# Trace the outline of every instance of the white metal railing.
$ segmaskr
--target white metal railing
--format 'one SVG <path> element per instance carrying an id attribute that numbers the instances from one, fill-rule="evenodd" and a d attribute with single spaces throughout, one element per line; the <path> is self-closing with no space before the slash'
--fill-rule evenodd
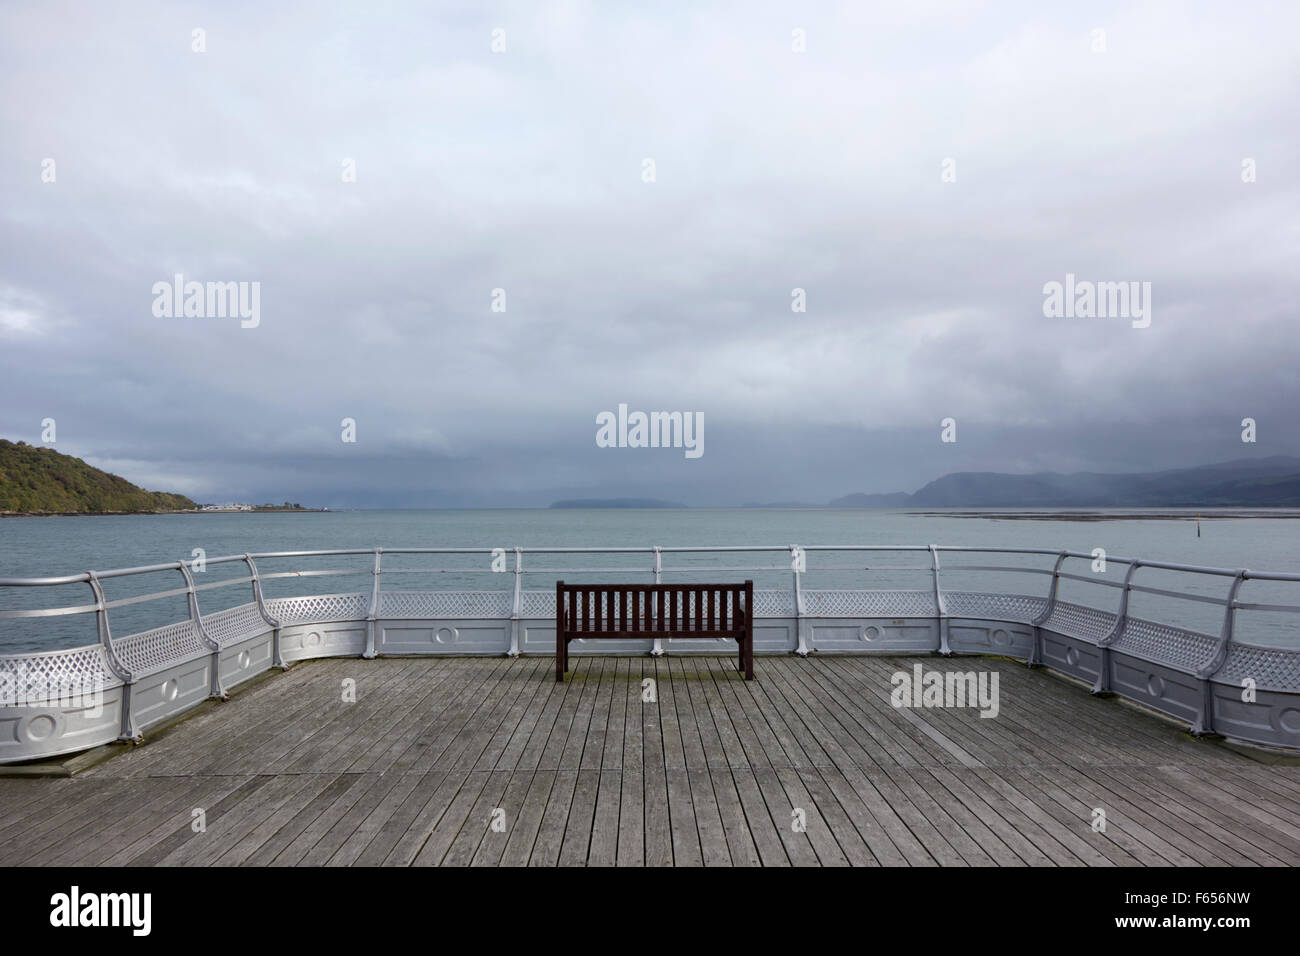
<path id="1" fill-rule="evenodd" d="M 86 585 L 92 602 L 54 607 L 0 608 L 0 652 L 9 621 L 93 614 L 98 644 L 54 652 L 37 647 L 0 656 L 0 712 L 6 707 L 5 689 L 18 686 L 20 664 L 29 690 L 38 672 L 49 678 L 102 664 L 107 685 L 122 688 L 120 738 L 140 738 L 131 692 L 148 678 L 188 661 L 208 658 L 206 697 L 225 698 L 229 651 L 254 634 L 269 635 L 269 666 L 285 668 L 284 629 L 345 620 L 364 626 L 363 658 L 377 656 L 381 623 L 401 619 L 448 620 L 488 619 L 509 622 L 508 655 L 520 654 L 527 621 L 546 621 L 546 602 L 557 578 L 593 576 L 673 581 L 696 575 L 766 576 L 777 586 L 758 589 L 759 616 L 793 621 L 792 651 L 802 656 L 817 650 L 818 620 L 916 619 L 933 621 L 939 654 L 968 649 L 952 637 L 951 621 L 984 620 L 1018 624 L 1034 635 L 1024 654 L 1030 664 L 1072 667 L 1044 659 L 1043 634 L 1074 642 L 1096 660 L 1077 674 L 1092 678 L 1095 693 L 1133 693 L 1115 686 L 1113 659 L 1136 660 L 1200 681 L 1206 697 L 1191 723 L 1199 732 L 1213 730 L 1215 705 L 1208 685 L 1222 673 L 1273 693 L 1300 694 L 1300 604 L 1242 600 L 1242 591 L 1253 582 L 1300 585 L 1300 574 L 1205 567 L 1114 556 L 1104 559 L 1124 572 L 1121 581 L 1078 567 L 1097 559 L 1090 553 L 1044 549 L 915 545 L 736 545 L 712 547 L 385 548 L 263 552 L 52 577 L 0 578 L 0 604 L 5 594 L 64 585 Z M 1200 631 L 1129 614 L 1134 594 L 1218 608 L 1218 625 Z M 186 618 L 116 638 L 110 625 L 116 611 L 183 597 Z M 1047 578 L 1040 593 L 954 588 L 955 576 L 1010 574 Z M 359 592 L 267 595 L 291 583 L 344 576 L 370 578 Z M 104 584 L 162 574 L 177 576 L 177 586 L 109 599 Z M 1266 633 L 1273 641 L 1242 641 L 1238 633 L 1240 612 L 1281 615 L 1284 622 Z M 416 590 L 399 586 L 418 577 L 446 575 L 458 584 L 483 579 L 508 581 L 498 588 Z M 1117 592 L 1107 607 L 1062 599 L 1062 582 Z M 204 614 L 202 606 L 208 592 L 247 586 L 248 602 Z M 1144 583 L 1143 571 L 1176 572 L 1197 583 L 1183 590 Z M 850 576 L 849 587 L 809 587 L 834 576 Z M 220 580 L 204 579 L 209 568 L 244 568 Z M 310 567 L 324 558 L 360 563 L 361 567 Z M 268 571 L 266 565 L 294 560 L 308 566 Z M 1203 593 L 1207 581 L 1223 581 L 1221 593 Z M 160 694 L 175 697 L 179 685 L 162 682 Z M 1300 726 L 1284 725 L 1278 734 L 1300 734 Z M 1040 564 L 991 563 L 988 559 L 1034 561 Z M 663 642 L 655 640 L 649 652 L 664 654 Z M 404 565 L 410 560 L 436 559 L 434 564 Z M 878 565 L 876 556 L 902 555 Z M 891 650 L 887 640 L 872 649 Z"/>

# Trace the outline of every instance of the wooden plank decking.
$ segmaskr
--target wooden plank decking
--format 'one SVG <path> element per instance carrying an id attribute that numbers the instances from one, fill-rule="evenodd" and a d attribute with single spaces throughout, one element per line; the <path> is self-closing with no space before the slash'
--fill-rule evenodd
<path id="1" fill-rule="evenodd" d="M 0 779 L 0 865 L 788 865 L 1272 865 L 1300 863 L 1300 767 L 1267 765 L 1048 675 L 1000 660 L 866 657 L 759 658 L 755 683 L 744 683 L 730 658 L 581 657 L 568 683 L 555 684 L 550 657 L 519 659 L 336 659 L 300 664 L 189 720 L 149 743 L 67 779 Z M 897 710 L 889 704 L 890 675 L 921 660 L 931 670 L 998 670 L 1001 684 L 1000 716 L 986 720 L 970 709 Z M 347 677 L 356 680 L 357 702 L 344 703 L 341 687 Z M 642 702 L 643 678 L 656 680 L 657 701 Z M 1094 809 L 1106 811 L 1106 831 L 1093 831 Z M 191 827 L 195 808 L 205 812 L 205 832 Z"/>

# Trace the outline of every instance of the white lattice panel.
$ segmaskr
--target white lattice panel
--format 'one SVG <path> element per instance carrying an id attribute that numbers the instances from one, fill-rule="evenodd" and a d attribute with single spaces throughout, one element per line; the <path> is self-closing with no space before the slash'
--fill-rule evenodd
<path id="1" fill-rule="evenodd" d="M 1110 633 L 1114 626 L 1116 615 L 1110 612 L 1105 612 L 1065 602 L 1058 601 L 1049 617 L 1042 626 L 1047 629 L 1096 644 Z"/>
<path id="2" fill-rule="evenodd" d="M 775 617 L 793 617 L 795 613 L 792 593 L 786 590 L 776 589 L 756 589 L 754 593 L 755 613 L 756 618 Z"/>
<path id="3" fill-rule="evenodd" d="M 548 619 L 553 620 L 555 616 L 555 590 L 524 590 L 521 595 L 521 613 L 522 617 L 535 620 L 540 619 Z"/>
<path id="4" fill-rule="evenodd" d="M 264 621 L 255 603 L 251 603 L 217 612 L 202 617 L 204 629 L 210 638 L 223 647 L 262 633 L 271 630 L 271 626 Z"/>
<path id="5" fill-rule="evenodd" d="M 369 594 L 336 594 L 281 598 L 266 602 L 269 615 L 283 624 L 320 623 L 365 620 L 369 609 Z"/>
<path id="6" fill-rule="evenodd" d="M 949 616 L 1021 623 L 1032 623 L 1046 606 L 1046 599 L 1038 597 L 981 592 L 944 591 L 944 603 Z"/>
<path id="7" fill-rule="evenodd" d="M 137 677 L 153 673 L 166 667 L 208 652 L 202 643 L 196 626 L 191 619 L 119 639 L 113 639 L 113 649 L 119 659 Z"/>
<path id="8" fill-rule="evenodd" d="M 1218 643 L 1217 639 L 1203 634 L 1135 618 L 1127 618 L 1121 636 L 1112 647 L 1146 660 L 1166 665 L 1188 673 L 1195 673 L 1198 667 L 1205 665 L 1213 658 Z"/>
<path id="9" fill-rule="evenodd" d="M 802 594 L 804 615 L 813 617 L 873 618 L 934 617 L 937 613 L 932 593 L 927 591 L 901 590 L 804 590 Z"/>
<path id="10" fill-rule="evenodd" d="M 437 620 L 460 619 L 494 619 L 509 618 L 512 612 L 513 594 L 509 592 L 489 591 L 394 591 L 381 593 L 379 616 L 385 619 L 420 619 Z"/>
<path id="11" fill-rule="evenodd" d="M 1258 689 L 1296 691 L 1300 686 L 1300 649 L 1231 644 L 1224 666 L 1212 678 L 1242 688 L 1244 679 L 1252 679 Z"/>
<path id="12" fill-rule="evenodd" d="M 0 705 L 38 702 L 80 693 L 119 686 L 120 682 L 109 668 L 102 645 L 92 645 L 80 648 L 42 653 L 18 654 L 0 656 Z"/>

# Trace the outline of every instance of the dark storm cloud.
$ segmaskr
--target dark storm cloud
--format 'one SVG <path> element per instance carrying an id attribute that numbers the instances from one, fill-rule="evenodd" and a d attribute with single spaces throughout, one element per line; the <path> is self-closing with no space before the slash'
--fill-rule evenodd
<path id="1" fill-rule="evenodd" d="M 332 505 L 543 504 L 557 496 L 644 495 L 711 504 L 907 489 L 951 470 L 1140 469 L 1300 450 L 1297 406 L 1295 34 L 1300 15 L 1292 4 L 1078 5 L 926 3 L 887 13 L 860 5 L 660 5 L 649 15 L 610 5 L 555 4 L 236 7 L 204 4 L 10 5 L 1 10 L 0 435 L 37 441 L 42 417 L 57 419 L 60 448 L 146 484 L 210 499 L 300 500 Z M 701 411 L 706 419 L 705 456 L 692 462 L 677 450 L 597 449 L 594 416 L 625 401 L 632 409 Z M 1152 283 L 1153 322 L 1044 318 L 1042 286 L 1065 277 Z M 260 282 L 262 322 L 154 317 L 151 287 L 177 273 L 196 281 Z M 1259 421 L 1260 445 L 1241 445 L 1239 421 Z M 939 443 L 939 419 L 958 419 L 958 443 Z M 357 444 L 340 442 L 341 419 L 358 421 Z M 790 311 L 792 289 L 806 289 L 808 312 Z M 793 29 L 806 30 L 807 53 L 791 52 Z M 1244 158 L 1256 160 L 1258 182 L 1241 182 Z M 495 288 L 506 290 L 507 312 L 489 310 Z M 40 181 L 44 158 L 56 160 L 56 182 Z M 205 29 L 206 52 L 192 52 L 192 29 Z M 943 159 L 955 159 L 956 182 L 941 182 Z M 641 181 L 644 158 L 656 161 L 656 183 Z M 356 160 L 356 183 L 342 182 L 343 160 Z M 495 28 L 505 30 L 506 52 L 490 51 Z M 1105 29 L 1106 52 L 1092 51 L 1094 28 Z"/>

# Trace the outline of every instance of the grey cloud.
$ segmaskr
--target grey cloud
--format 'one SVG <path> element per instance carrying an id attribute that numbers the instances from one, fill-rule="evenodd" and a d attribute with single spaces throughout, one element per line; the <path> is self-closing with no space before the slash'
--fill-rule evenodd
<path id="1" fill-rule="evenodd" d="M 1235 424 L 1248 414 L 1261 424 L 1259 454 L 1297 452 L 1296 230 L 1296 8 L 1272 3 L 1096 6 L 932 3 L 891 11 L 842 6 L 665 4 L 651 14 L 586 3 L 256 7 L 56 4 L 0 10 L 0 123 L 0 434 L 34 441 L 43 416 L 59 419 L 61 448 L 203 498 L 286 499 L 337 505 L 542 504 L 554 497 L 628 493 L 717 505 L 750 499 L 823 499 L 853 491 L 911 490 L 948 470 L 1151 469 L 1241 456 Z M 595 415 L 622 402 L 641 409 L 700 410 L 708 421 L 705 458 L 594 447 Z M 1088 279 L 1151 281 L 1156 311 L 1149 330 L 1117 320 L 1044 319 L 1041 287 L 1069 272 Z M 150 286 L 178 272 L 192 279 L 261 282 L 263 322 L 253 331 L 224 320 L 153 318 Z M 939 445 L 938 420 L 960 420 L 958 445 Z M 338 441 L 342 417 L 358 419 L 358 445 Z M 790 29 L 808 30 L 808 54 L 790 53 Z M 57 183 L 39 182 L 41 158 L 57 159 Z M 1107 29 L 1107 52 L 1089 51 L 1091 27 Z M 507 29 L 507 53 L 490 54 L 492 28 Z M 1242 158 L 1257 159 L 1259 182 L 1240 182 Z M 792 288 L 807 289 L 808 313 L 790 312 Z M 207 53 L 189 52 L 194 26 L 207 29 Z M 642 158 L 656 159 L 658 182 L 640 182 Z M 507 289 L 508 312 L 488 311 L 496 287 Z M 956 159 L 957 182 L 939 181 L 943 158 Z M 345 158 L 356 159 L 357 183 L 339 181 Z"/>

